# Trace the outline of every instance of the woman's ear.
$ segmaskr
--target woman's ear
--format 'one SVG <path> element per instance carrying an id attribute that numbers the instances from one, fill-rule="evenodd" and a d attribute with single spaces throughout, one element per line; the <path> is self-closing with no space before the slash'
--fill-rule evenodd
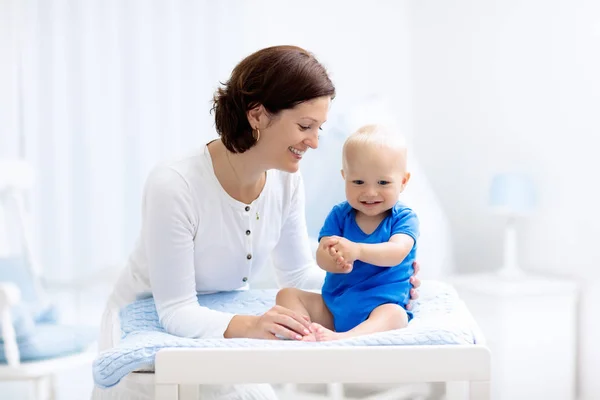
<path id="1" fill-rule="evenodd" d="M 263 105 L 258 105 L 253 108 L 247 111 L 247 116 L 250 126 L 254 129 L 258 128 L 261 129 L 264 127 L 264 120 L 266 116 L 266 113 Z"/>

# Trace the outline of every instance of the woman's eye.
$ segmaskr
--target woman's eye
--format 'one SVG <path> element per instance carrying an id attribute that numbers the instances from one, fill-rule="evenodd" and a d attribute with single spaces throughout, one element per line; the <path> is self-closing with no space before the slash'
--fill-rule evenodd
<path id="1" fill-rule="evenodd" d="M 301 131 L 306 131 L 312 129 L 312 127 L 310 126 L 306 126 L 298 124 L 299 127 Z M 321 131 L 323 130 L 322 127 L 317 128 Z"/>

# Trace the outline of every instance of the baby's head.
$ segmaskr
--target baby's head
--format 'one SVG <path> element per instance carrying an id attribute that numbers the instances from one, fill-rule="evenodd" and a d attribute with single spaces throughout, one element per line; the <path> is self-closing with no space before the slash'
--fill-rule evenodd
<path id="1" fill-rule="evenodd" d="M 343 164 L 342 175 L 346 183 L 346 198 L 350 205 L 358 211 L 370 216 L 375 216 L 390 210 L 398 200 L 399 195 L 404 189 L 410 178 L 410 174 L 407 170 L 407 150 L 404 138 L 399 133 L 380 125 L 367 125 L 360 128 L 347 139 L 343 147 Z"/>

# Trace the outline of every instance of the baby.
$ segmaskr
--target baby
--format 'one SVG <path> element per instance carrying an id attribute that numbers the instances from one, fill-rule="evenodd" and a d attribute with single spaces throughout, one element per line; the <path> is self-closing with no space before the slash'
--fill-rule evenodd
<path id="1" fill-rule="evenodd" d="M 397 200 L 405 188 L 411 176 L 407 169 L 407 148 L 399 134 L 378 125 L 369 125 L 361 128 L 347 139 L 343 147 L 343 163 L 342 176 L 345 181 L 346 201 L 335 206 L 327 217 L 319 235 L 319 246 L 316 256 L 318 265 L 327 272 L 321 295 L 292 288 L 281 289 L 277 296 L 277 304 L 308 316 L 312 322 L 310 333 L 302 338 L 308 341 L 328 341 L 406 327 L 413 315 L 405 308 L 410 299 L 409 293 L 411 286 L 409 279 L 412 274 L 419 233 L 417 214 Z"/>

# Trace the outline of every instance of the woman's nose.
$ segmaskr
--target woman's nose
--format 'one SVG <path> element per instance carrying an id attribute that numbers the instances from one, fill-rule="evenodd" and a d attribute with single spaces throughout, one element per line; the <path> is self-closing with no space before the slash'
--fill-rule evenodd
<path id="1" fill-rule="evenodd" d="M 319 136 L 317 131 L 316 133 L 312 133 L 304 140 L 304 144 L 311 148 L 312 149 L 316 149 L 318 148 L 319 140 Z"/>

